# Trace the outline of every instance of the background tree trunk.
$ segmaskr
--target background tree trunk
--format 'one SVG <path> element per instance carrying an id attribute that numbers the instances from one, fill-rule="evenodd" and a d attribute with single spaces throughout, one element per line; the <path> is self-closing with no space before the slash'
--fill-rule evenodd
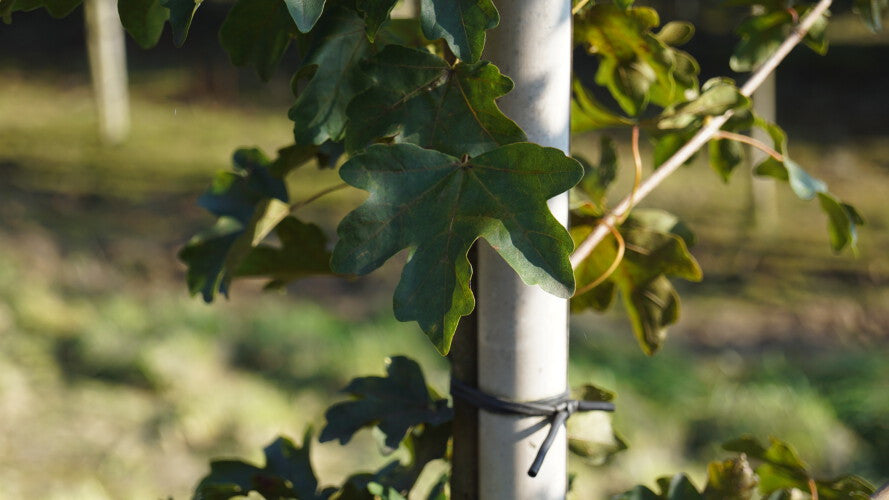
<path id="1" fill-rule="evenodd" d="M 124 34 L 118 14 L 116 0 L 84 0 L 84 9 L 89 63 L 98 115 L 99 135 L 104 143 L 115 144 L 125 139 L 129 132 L 130 118 L 125 42 Z"/>

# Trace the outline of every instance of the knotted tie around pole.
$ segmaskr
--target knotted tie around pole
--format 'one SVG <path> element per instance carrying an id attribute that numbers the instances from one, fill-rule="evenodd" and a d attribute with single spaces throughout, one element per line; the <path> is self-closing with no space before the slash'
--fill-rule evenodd
<path id="1" fill-rule="evenodd" d="M 609 402 L 576 400 L 570 398 L 570 393 L 566 392 L 558 396 L 535 401 L 521 402 L 501 399 L 474 388 L 457 379 L 451 378 L 451 394 L 469 404 L 480 409 L 497 414 L 546 417 L 550 418 L 550 428 L 528 472 L 529 476 L 536 477 L 548 452 L 552 445 L 559 430 L 566 422 L 569 417 L 576 412 L 599 411 L 614 412 L 615 404 Z"/>

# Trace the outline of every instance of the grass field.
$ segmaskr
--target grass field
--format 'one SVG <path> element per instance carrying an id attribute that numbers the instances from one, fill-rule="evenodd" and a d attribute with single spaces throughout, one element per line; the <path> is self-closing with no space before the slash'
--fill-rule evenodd
<path id="1" fill-rule="evenodd" d="M 323 426 L 322 412 L 351 377 L 382 372 L 384 356 L 405 353 L 421 360 L 434 386 L 446 388 L 447 368 L 415 326 L 394 321 L 390 303 L 399 264 L 391 262 L 375 275 L 352 282 L 316 279 L 294 285 L 287 295 L 261 293 L 259 283 L 236 284 L 231 300 L 206 305 L 188 297 L 175 252 L 192 232 L 212 221 L 193 204 L 214 171 L 227 168 L 230 153 L 240 145 L 258 145 L 270 153 L 289 142 L 290 127 L 281 107 L 240 102 L 235 106 L 188 92 L 194 80 L 180 72 L 135 74 L 133 89 L 133 133 L 124 145 L 108 148 L 97 142 L 90 92 L 83 74 L 34 76 L 12 69 L 0 73 L 0 333 L 0 498 L 187 498 L 210 457 L 235 454 L 259 460 L 261 448 L 280 433 L 300 437 L 306 425 Z M 889 256 L 889 213 L 884 206 L 889 187 L 889 140 L 882 136 L 807 142 L 804 128 L 790 148 L 799 162 L 829 182 L 836 194 L 857 204 L 866 218 L 859 257 L 830 255 L 824 219 L 816 207 L 782 192 L 778 199 L 782 224 L 771 234 L 759 234 L 749 226 L 748 185 L 742 172 L 726 187 L 702 164 L 682 171 L 645 204 L 675 211 L 696 230 L 700 243 L 694 250 L 706 273 L 703 284 L 680 284 L 684 313 L 664 351 L 649 359 L 640 352 L 620 311 L 575 317 L 572 327 L 571 381 L 576 384 L 591 382 L 619 392 L 616 425 L 631 447 L 602 469 L 575 462 L 577 498 L 593 498 L 685 469 L 702 478 L 704 462 L 721 456 L 718 443 L 741 434 L 775 435 L 792 442 L 821 473 L 857 472 L 876 482 L 889 480 Z M 373 438 L 367 434 L 355 444 L 356 453 L 328 443 L 315 448 L 323 483 L 333 483 L 375 456 Z M 345 191 L 312 206 L 304 217 L 321 222 L 331 236 L 335 220 L 362 199 L 360 193 Z M 290 186 L 296 199 L 336 181 L 330 170 L 308 185 L 296 177 Z M 579 137 L 574 148 L 594 157 L 593 138 Z"/>

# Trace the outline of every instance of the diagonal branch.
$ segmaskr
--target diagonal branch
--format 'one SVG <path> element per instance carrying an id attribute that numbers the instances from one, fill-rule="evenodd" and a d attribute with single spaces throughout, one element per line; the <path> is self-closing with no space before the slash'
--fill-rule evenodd
<path id="1" fill-rule="evenodd" d="M 588 256 L 610 231 L 609 227 L 614 225 L 640 201 L 649 194 L 719 132 L 721 128 L 733 114 L 731 110 L 720 116 L 711 118 L 689 141 L 664 163 L 636 190 L 629 196 L 625 198 L 603 218 L 596 228 L 576 249 L 570 259 L 574 269 Z M 832 0 L 820 0 L 818 4 L 810 10 L 784 42 L 780 46 L 751 76 L 741 89 L 741 93 L 748 98 L 777 67 L 796 45 L 800 43 L 814 24 L 828 8 L 832 4 Z"/>

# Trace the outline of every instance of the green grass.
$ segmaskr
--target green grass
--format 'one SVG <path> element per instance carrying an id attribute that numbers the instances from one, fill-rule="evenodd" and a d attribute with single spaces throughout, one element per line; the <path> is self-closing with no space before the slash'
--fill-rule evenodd
<path id="1" fill-rule="evenodd" d="M 353 282 L 316 278 L 293 286 L 289 295 L 261 294 L 257 283 L 236 283 L 231 298 L 208 306 L 188 297 L 175 252 L 188 235 L 211 221 L 193 203 L 215 170 L 228 169 L 230 153 L 240 145 L 258 145 L 270 153 L 289 142 L 290 126 L 283 111 L 245 105 L 232 107 L 180 96 L 187 79 L 158 75 L 133 92 L 133 135 L 124 145 L 108 148 L 99 144 L 87 88 L 5 74 L 0 102 L 0 217 L 0 394 L 0 498 L 186 498 L 211 456 L 236 455 L 259 460 L 261 448 L 281 432 L 298 438 L 308 424 L 320 429 L 324 409 L 351 377 L 382 372 L 384 356 L 405 353 L 421 360 L 436 388 L 446 388 L 446 365 L 415 326 L 394 321 L 390 304 L 399 263 L 389 263 L 378 274 Z M 883 138 L 845 147 L 792 143 L 799 161 L 829 181 L 838 194 L 857 203 L 871 226 L 862 230 L 861 258 L 830 255 L 823 217 L 815 207 L 783 195 L 778 199 L 784 220 L 775 236 L 759 238 L 749 227 L 743 174 L 724 187 L 703 165 L 684 170 L 648 203 L 672 209 L 690 222 L 702 241 L 695 250 L 708 276 L 702 284 L 682 285 L 683 317 L 663 351 L 650 359 L 641 354 L 619 309 L 604 316 L 579 315 L 572 325 L 571 383 L 592 383 L 619 392 L 616 425 L 631 447 L 602 470 L 576 462 L 578 498 L 588 498 L 686 469 L 703 475 L 702 462 L 722 456 L 717 444 L 739 434 L 776 435 L 791 441 L 820 472 L 860 472 L 875 480 L 886 479 L 889 433 L 885 393 L 887 304 L 889 219 L 879 187 L 889 180 L 879 161 L 888 152 Z M 376 458 L 373 438 L 367 433 L 355 443 L 358 453 L 328 443 L 315 449 L 323 484 L 331 484 Z M 332 236 L 334 222 L 363 196 L 355 191 L 343 191 L 307 208 L 302 216 L 319 221 Z M 305 167 L 289 180 L 295 200 L 336 182 L 336 172 Z M 577 149 L 595 153 L 583 137 Z"/>

